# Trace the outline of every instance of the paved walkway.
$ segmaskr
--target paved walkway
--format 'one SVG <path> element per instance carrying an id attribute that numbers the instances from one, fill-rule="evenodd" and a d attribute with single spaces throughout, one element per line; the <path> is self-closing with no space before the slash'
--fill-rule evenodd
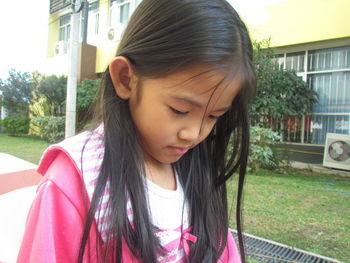
<path id="1" fill-rule="evenodd" d="M 23 187 L 35 185 L 39 182 L 42 177 L 36 171 L 37 165 L 34 164 L 21 159 L 6 153 L 0 153 L 0 195 Z"/>
<path id="2" fill-rule="evenodd" d="M 312 164 L 300 162 L 292 162 L 292 167 L 294 168 L 301 169 L 305 169 L 310 170 L 316 173 L 332 174 L 341 176 L 346 177 L 350 177 L 350 171 L 348 171 L 337 169 L 329 168 L 325 167 L 320 164 Z"/>
<path id="3" fill-rule="evenodd" d="M 36 171 L 37 165 L 31 163 L 21 159 L 5 153 L 0 153 L 0 262 L 10 263 L 15 262 L 17 256 L 24 230 L 26 218 L 31 204 L 35 196 L 37 185 L 42 177 Z"/>
<path id="4" fill-rule="evenodd" d="M 36 191 L 37 186 L 35 185 L 21 188 L 2 195 L 0 195 L 0 263 L 12 263 L 16 262 L 17 255 L 19 250 L 25 227 L 26 218 L 30 208 L 31 204 L 34 199 Z"/>

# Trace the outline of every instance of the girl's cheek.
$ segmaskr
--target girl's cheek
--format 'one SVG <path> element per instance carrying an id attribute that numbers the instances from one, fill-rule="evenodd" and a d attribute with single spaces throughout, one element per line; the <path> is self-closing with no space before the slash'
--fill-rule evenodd
<path id="1" fill-rule="evenodd" d="M 198 140 L 199 141 L 195 143 L 198 144 L 207 138 L 208 134 L 209 135 L 215 124 L 216 123 L 206 123 L 202 128 L 202 130 Z"/>

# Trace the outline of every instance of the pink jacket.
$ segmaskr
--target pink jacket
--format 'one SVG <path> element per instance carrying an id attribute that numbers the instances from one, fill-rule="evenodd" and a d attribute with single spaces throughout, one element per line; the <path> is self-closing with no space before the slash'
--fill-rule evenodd
<path id="1" fill-rule="evenodd" d="M 59 147 L 53 147 L 46 152 L 38 168 L 38 172 L 44 175 L 38 187 L 36 197 L 33 203 L 28 216 L 26 228 L 17 260 L 17 262 L 34 263 L 76 262 L 80 245 L 80 242 L 87 213 L 90 203 L 87 191 L 83 181 L 81 173 L 76 164 L 66 151 Z M 102 241 L 95 222 L 94 222 L 90 232 L 90 236 L 85 250 L 84 259 L 85 263 L 101 262 L 99 257 L 96 253 L 96 240 Z M 231 234 L 229 232 L 227 246 L 219 262 L 232 263 L 237 263 L 241 262 L 236 246 Z M 129 263 L 140 262 L 134 258 L 127 245 L 123 244 L 123 262 Z M 104 242 L 98 242 L 99 246 Z"/>

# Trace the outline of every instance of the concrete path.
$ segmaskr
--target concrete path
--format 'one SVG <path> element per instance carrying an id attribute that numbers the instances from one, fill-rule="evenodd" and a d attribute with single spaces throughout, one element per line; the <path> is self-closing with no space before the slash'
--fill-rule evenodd
<path id="1" fill-rule="evenodd" d="M 310 170 L 316 173 L 330 174 L 337 175 L 344 177 L 350 177 L 350 171 L 348 171 L 337 169 L 325 167 L 323 165 L 319 164 L 312 164 L 300 162 L 292 162 L 291 165 L 293 168 L 300 169 Z"/>
<path id="2" fill-rule="evenodd" d="M 0 263 L 15 263 L 25 227 L 26 218 L 32 202 L 35 196 L 37 185 L 42 177 L 36 171 L 37 165 L 31 163 L 21 159 L 5 153 L 0 153 Z"/>
<path id="3" fill-rule="evenodd" d="M 34 199 L 36 191 L 37 186 L 35 185 L 18 189 L 7 193 L 0 196 L 0 263 L 12 263 L 16 262 L 16 260 L 24 232 L 26 219 L 31 205 Z"/>
<path id="4" fill-rule="evenodd" d="M 35 185 L 39 182 L 42 176 L 36 172 L 37 165 L 34 164 L 21 159 L 6 153 L 0 153 L 0 195 L 23 187 Z"/>

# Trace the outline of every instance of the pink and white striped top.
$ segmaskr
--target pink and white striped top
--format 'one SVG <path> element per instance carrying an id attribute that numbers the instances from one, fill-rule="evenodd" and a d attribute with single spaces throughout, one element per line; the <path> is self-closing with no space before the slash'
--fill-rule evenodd
<path id="1" fill-rule="evenodd" d="M 174 191 L 164 189 L 145 178 L 145 187 L 147 195 L 147 200 L 151 222 L 158 229 L 154 234 L 159 240 L 166 252 L 158 255 L 158 262 L 163 263 L 167 263 L 174 262 L 178 263 L 185 262 L 185 255 L 188 254 L 189 247 L 187 242 L 196 242 L 196 237 L 190 234 L 191 229 L 188 222 L 188 208 L 185 202 L 184 194 L 180 184 L 177 181 L 177 189 Z M 103 126 L 101 125 L 93 131 L 84 132 L 63 141 L 48 148 L 47 152 L 53 147 L 59 147 L 67 153 L 75 163 L 82 175 L 90 200 L 91 200 L 96 184 L 104 154 Z M 108 227 L 108 219 L 110 211 L 107 203 L 109 195 L 109 186 L 107 182 L 107 186 L 102 199 L 102 202 L 97 211 L 95 217 L 102 240 L 106 241 L 108 238 L 106 234 Z M 133 212 L 131 208 L 131 203 L 129 200 L 126 205 L 130 222 L 132 223 L 133 219 Z M 99 215 L 104 217 L 98 218 Z"/>

